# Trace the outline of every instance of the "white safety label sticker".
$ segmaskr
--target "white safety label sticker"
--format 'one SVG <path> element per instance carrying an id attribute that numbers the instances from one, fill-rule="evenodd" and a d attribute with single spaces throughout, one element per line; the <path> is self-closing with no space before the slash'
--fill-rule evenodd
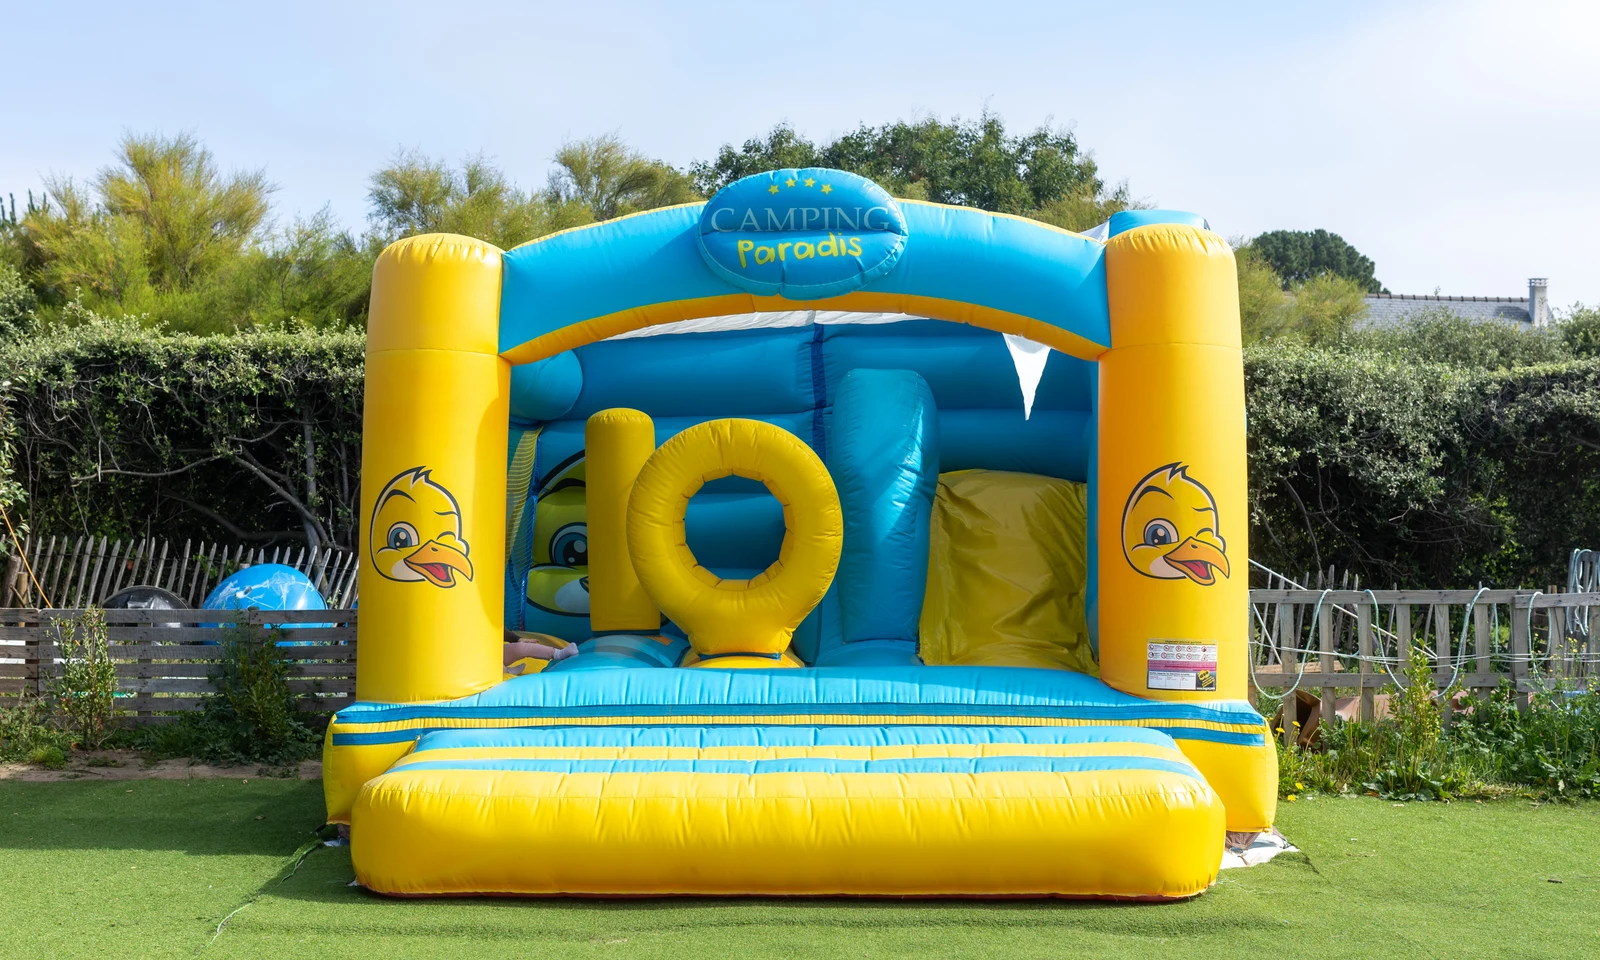
<path id="1" fill-rule="evenodd" d="M 1147 688 L 1153 690 L 1215 691 L 1217 687 L 1217 645 L 1212 642 L 1192 640 L 1157 639 L 1149 641 L 1147 651 Z"/>

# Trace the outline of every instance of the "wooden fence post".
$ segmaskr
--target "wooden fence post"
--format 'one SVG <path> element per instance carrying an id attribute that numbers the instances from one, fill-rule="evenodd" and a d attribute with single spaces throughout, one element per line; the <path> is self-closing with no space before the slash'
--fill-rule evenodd
<path id="1" fill-rule="evenodd" d="M 1548 615 L 1547 626 L 1550 672 L 1558 677 L 1558 682 L 1564 687 L 1564 681 L 1571 676 L 1571 663 L 1566 636 L 1567 610 L 1563 607 L 1552 607 L 1547 611 Z M 1559 588 L 1552 586 L 1550 593 L 1560 596 Z"/>
<path id="2" fill-rule="evenodd" d="M 41 666 L 41 649 L 45 636 L 45 623 L 42 619 L 28 623 L 36 628 L 24 641 L 24 685 L 31 688 L 33 695 L 43 695 L 46 687 Z"/>
<path id="3" fill-rule="evenodd" d="M 1364 722 L 1372 722 L 1375 712 L 1374 690 L 1369 684 L 1369 679 L 1373 673 L 1374 640 L 1373 623 L 1377 616 L 1378 609 L 1376 597 L 1369 595 L 1371 602 L 1370 608 L 1364 599 L 1357 604 L 1358 624 L 1358 649 L 1360 669 L 1360 682 L 1359 696 L 1360 700 L 1359 717 Z"/>
<path id="4" fill-rule="evenodd" d="M 1430 606 L 1430 618 L 1433 626 L 1437 664 L 1432 676 L 1435 687 L 1440 691 L 1442 724 L 1447 727 L 1453 722 L 1453 707 L 1449 690 L 1451 678 L 1456 672 L 1452 669 L 1455 662 L 1452 653 L 1451 608 L 1449 604 L 1437 603 Z"/>
<path id="5" fill-rule="evenodd" d="M 1287 682 L 1292 663 L 1298 669 L 1299 661 L 1297 652 L 1298 604 L 1280 603 L 1277 608 L 1278 648 L 1279 669 Z M 1279 703 L 1281 720 L 1280 735 L 1285 748 L 1292 749 L 1296 743 L 1296 733 L 1294 726 L 1298 712 L 1292 696 L 1285 694 Z"/>
<path id="6" fill-rule="evenodd" d="M 23 574 L 23 570 L 20 553 L 14 552 L 8 560 L 4 580 L 4 606 L 13 607 L 18 598 L 18 580 Z"/>
<path id="7" fill-rule="evenodd" d="M 1475 670 L 1481 679 L 1492 671 L 1492 650 L 1493 638 L 1490 633 L 1490 617 L 1493 607 L 1480 602 L 1473 605 L 1473 630 L 1474 638 Z M 1479 686 L 1473 692 L 1480 700 L 1487 701 L 1492 692 L 1490 688 Z"/>
<path id="8" fill-rule="evenodd" d="M 1531 594 L 1516 594 L 1511 605 L 1511 656 L 1510 671 L 1515 688 L 1516 701 L 1519 712 L 1526 713 L 1529 707 L 1529 679 L 1531 652 L 1530 636 L 1533 607 Z M 1519 603 L 1525 605 L 1526 609 L 1518 610 Z"/>
<path id="9" fill-rule="evenodd" d="M 1325 732 L 1335 717 L 1336 677 L 1334 652 L 1333 605 L 1325 600 L 1321 606 L 1318 617 L 1319 663 L 1322 685 L 1320 696 L 1318 716 L 1318 728 Z M 1331 568 L 1328 582 L 1332 582 Z"/>
<path id="10" fill-rule="evenodd" d="M 1397 670 L 1391 671 L 1391 677 L 1405 687 L 1424 681 L 1410 674 L 1410 661 L 1413 644 L 1412 619 L 1412 609 L 1410 603 L 1402 603 L 1395 606 L 1395 641 Z"/>
<path id="11" fill-rule="evenodd" d="M 1592 607 L 1584 611 L 1585 627 L 1585 639 L 1581 649 L 1584 662 L 1582 673 L 1583 678 L 1587 681 L 1591 681 L 1600 671 L 1600 663 L 1596 662 L 1600 655 L 1600 644 L 1595 637 L 1596 625 Z"/>

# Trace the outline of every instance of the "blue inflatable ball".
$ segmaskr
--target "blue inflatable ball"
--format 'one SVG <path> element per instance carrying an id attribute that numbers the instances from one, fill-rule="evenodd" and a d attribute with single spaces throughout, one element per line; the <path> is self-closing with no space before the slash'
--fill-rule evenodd
<path id="1" fill-rule="evenodd" d="M 213 610 L 241 610 L 254 607 L 266 611 L 299 610 L 327 610 L 326 603 L 312 582 L 301 572 L 289 566 L 280 564 L 260 564 L 246 568 L 222 580 L 203 601 L 202 608 Z M 331 626 L 331 624 L 305 623 L 271 624 L 284 629 Z"/>

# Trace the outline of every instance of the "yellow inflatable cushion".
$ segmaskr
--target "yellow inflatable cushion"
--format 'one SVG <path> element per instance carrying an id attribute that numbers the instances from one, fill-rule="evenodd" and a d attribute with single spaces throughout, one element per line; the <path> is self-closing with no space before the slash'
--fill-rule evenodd
<path id="1" fill-rule="evenodd" d="M 788 648 L 794 629 L 826 593 L 838 566 L 842 541 L 842 515 L 837 492 L 825 466 L 802 440 L 777 426 L 749 419 L 721 419 L 689 427 L 663 444 L 642 467 L 628 504 L 627 542 L 639 580 L 660 609 L 687 632 L 690 642 L 701 656 L 733 653 L 781 654 Z M 762 482 L 782 505 L 786 530 L 777 561 L 759 576 L 746 580 L 725 580 L 700 565 L 687 545 L 685 518 L 688 502 L 706 482 L 735 474 Z"/>
<path id="2" fill-rule="evenodd" d="M 904 895 L 1188 897 L 1213 883 L 1223 854 L 1224 813 L 1216 794 L 1197 776 L 1166 770 L 1159 760 L 1132 760 L 1137 769 L 1076 769 L 1086 761 L 1000 758 L 970 761 L 971 771 L 932 772 L 962 761 L 921 761 L 931 772 L 897 772 L 897 765 L 915 769 L 919 761 L 813 761 L 814 770 L 761 773 L 762 762 L 465 760 L 403 766 L 362 786 L 352 816 L 352 861 L 358 881 L 375 892 L 396 895 Z"/>
<path id="3" fill-rule="evenodd" d="M 1087 549 L 1085 485 L 1038 475 L 969 469 L 940 475 L 933 511 L 927 588 L 920 623 L 920 651 L 925 663 L 1058 668 L 1095 675 L 1097 668 L 1088 639 L 1085 615 Z"/>

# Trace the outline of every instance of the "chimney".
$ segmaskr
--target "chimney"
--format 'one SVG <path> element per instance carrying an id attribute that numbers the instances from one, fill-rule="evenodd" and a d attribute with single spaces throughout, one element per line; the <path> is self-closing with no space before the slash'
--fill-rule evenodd
<path id="1" fill-rule="evenodd" d="M 1530 321 L 1534 328 L 1541 328 L 1547 326 L 1550 320 L 1547 289 L 1547 278 L 1530 278 L 1528 282 L 1529 286 L 1528 304 L 1527 308 Z"/>

